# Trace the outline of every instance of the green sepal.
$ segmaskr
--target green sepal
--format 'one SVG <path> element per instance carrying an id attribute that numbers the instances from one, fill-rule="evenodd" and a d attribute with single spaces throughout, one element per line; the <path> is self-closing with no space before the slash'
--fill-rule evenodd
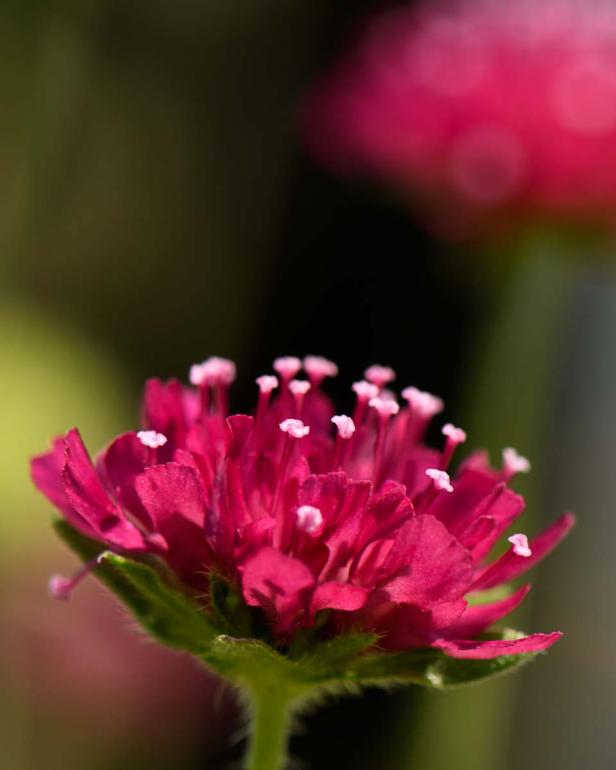
<path id="1" fill-rule="evenodd" d="M 209 573 L 209 608 L 215 619 L 217 627 L 225 634 L 238 637 L 246 637 L 253 636 L 254 624 L 251 610 L 245 603 L 242 597 L 227 580 L 215 573 Z"/>
<path id="2" fill-rule="evenodd" d="M 162 565 L 152 559 L 137 561 L 106 551 L 101 554 L 101 545 L 84 536 L 62 520 L 54 521 L 54 528 L 67 545 L 85 561 L 99 558 L 92 572 L 121 599 L 146 632 L 164 645 L 199 655 L 208 649 L 210 641 L 221 632 L 211 622 L 200 605 L 187 595 L 185 591 Z"/>

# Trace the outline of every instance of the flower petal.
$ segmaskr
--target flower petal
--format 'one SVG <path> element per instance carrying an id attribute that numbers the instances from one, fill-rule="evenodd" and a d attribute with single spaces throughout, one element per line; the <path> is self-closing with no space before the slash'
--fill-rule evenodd
<path id="1" fill-rule="evenodd" d="M 96 537 L 112 547 L 128 551 L 144 552 L 152 550 L 152 544 L 138 528 L 128 520 L 122 511 L 112 501 L 105 490 L 94 468 L 77 429 L 73 429 L 67 433 L 65 440 L 66 462 L 62 472 L 62 476 L 65 492 L 70 505 L 90 526 L 95 533 Z M 163 543 L 157 542 L 157 548 L 163 547 Z"/>
<path id="2" fill-rule="evenodd" d="M 136 480 L 136 490 L 143 505 L 152 519 L 156 529 L 160 530 L 170 515 L 178 514 L 196 525 L 199 529 L 203 531 L 205 515 L 205 502 L 202 488 L 196 469 L 173 462 L 147 468 Z"/>
<path id="3" fill-rule="evenodd" d="M 504 655 L 516 655 L 540 652 L 550 647 L 562 637 L 561 631 L 547 634 L 538 633 L 512 640 L 477 641 L 461 640 L 449 640 L 439 639 L 432 643 L 433 647 L 441 650 L 448 656 L 461 659 L 490 659 Z"/>
<path id="4" fill-rule="evenodd" d="M 505 599 L 495 602 L 478 605 L 469 606 L 459 620 L 446 630 L 446 637 L 459 639 L 466 638 L 472 638 L 480 634 L 502 618 L 514 611 L 522 602 L 530 590 L 530 584 L 526 584 Z"/>
<path id="5" fill-rule="evenodd" d="M 204 571 L 213 561 L 213 555 L 203 533 L 206 505 L 198 473 L 193 467 L 172 463 L 147 468 L 136 480 L 135 484 L 138 495 L 154 526 L 155 530 L 163 536 L 168 546 L 168 552 L 165 557 L 174 570 L 185 580 L 190 583 L 201 583 Z"/>
<path id="6" fill-rule="evenodd" d="M 440 603 L 453 601 L 462 597 L 469 588 L 472 574 L 472 563 L 470 555 L 447 530 L 445 526 L 431 515 L 420 515 L 409 520 L 398 532 L 392 548 L 385 561 L 384 567 L 393 577 L 384 587 L 393 602 L 414 605 L 423 610 L 428 610 Z"/>
<path id="7" fill-rule="evenodd" d="M 317 586 L 312 598 L 311 605 L 311 616 L 322 609 L 330 609 L 344 611 L 355 611 L 363 607 L 369 594 L 369 590 L 347 583 L 341 583 L 334 581 L 328 581 Z"/>
<path id="8" fill-rule="evenodd" d="M 60 510 L 65 514 L 68 519 L 76 515 L 67 499 L 61 475 L 66 461 L 64 448 L 65 442 L 64 437 L 54 439 L 51 451 L 38 455 L 31 460 L 31 476 L 36 487 Z M 83 519 L 83 526 L 89 527 Z"/>
<path id="9" fill-rule="evenodd" d="M 315 584 L 314 576 L 303 562 L 285 555 L 273 547 L 267 546 L 262 548 L 240 567 L 243 594 L 247 603 L 252 606 L 259 606 L 270 616 L 278 632 L 283 634 L 289 632 L 308 608 L 309 596 Z"/>
<path id="10" fill-rule="evenodd" d="M 122 505 L 132 513 L 145 527 L 152 528 L 152 522 L 135 490 L 135 481 L 137 477 L 151 461 L 151 454 L 147 447 L 143 445 L 134 432 L 130 432 L 117 437 L 100 456 L 97 462 L 97 466 L 111 493 L 117 494 Z"/>

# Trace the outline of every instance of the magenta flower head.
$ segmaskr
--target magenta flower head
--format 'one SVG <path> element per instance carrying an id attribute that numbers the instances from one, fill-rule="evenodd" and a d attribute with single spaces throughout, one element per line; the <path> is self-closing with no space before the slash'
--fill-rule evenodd
<path id="1" fill-rule="evenodd" d="M 567 513 L 534 539 L 516 531 L 500 556 L 490 554 L 522 514 L 525 501 L 507 486 L 514 474 L 529 470 L 528 461 L 506 448 L 501 469 L 491 468 L 483 454 L 472 455 L 451 471 L 455 451 L 467 438 L 462 429 L 446 424 L 440 449 L 424 444 L 427 426 L 444 407 L 441 399 L 412 387 L 403 389 L 401 403 L 389 388 L 396 375 L 390 367 L 372 366 L 353 387 L 355 404 L 351 415 L 338 414 L 322 389 L 323 380 L 338 373 L 332 362 L 312 356 L 303 360 L 289 356 L 274 361 L 275 374 L 257 378 L 258 398 L 253 414 L 227 414 L 228 393 L 236 368 L 228 361 L 213 358 L 190 369 L 191 386 L 151 379 L 146 385 L 142 429 L 117 436 L 92 463 L 76 428 L 54 442 L 52 451 L 32 460 L 33 481 L 64 516 L 57 530 L 87 562 L 74 578 L 52 577 L 49 589 L 54 596 L 65 600 L 88 571 L 94 571 L 120 596 L 150 633 L 166 644 L 192 652 L 222 674 L 254 691 L 264 676 L 275 677 L 289 698 L 308 699 L 313 691 L 354 684 L 405 681 L 443 688 L 512 667 L 550 646 L 562 636 L 559 632 L 526 635 L 491 628 L 522 603 L 530 585 L 500 591 L 542 559 L 572 527 L 573 517 Z"/>
<path id="2" fill-rule="evenodd" d="M 518 0 L 509 3 L 498 0 L 443 0 L 390 10 L 369 24 L 353 48 L 309 95 L 302 116 L 305 139 L 315 156 L 339 172 L 374 175 L 441 212 L 441 222 L 450 222 L 453 214 L 486 227 L 495 222 L 542 217 L 587 219 L 613 228 L 616 200 L 616 9 L 611 1 L 584 2 L 580 0 Z"/>

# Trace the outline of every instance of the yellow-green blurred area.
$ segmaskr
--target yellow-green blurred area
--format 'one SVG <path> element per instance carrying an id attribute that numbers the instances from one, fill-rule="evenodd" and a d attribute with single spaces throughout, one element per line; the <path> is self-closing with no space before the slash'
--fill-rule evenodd
<path id="1" fill-rule="evenodd" d="M 566 265 L 552 246 L 532 254 L 524 265 L 487 270 L 471 254 L 440 244 L 392 200 L 362 186 L 338 181 L 316 168 L 301 150 L 296 124 L 297 105 L 306 86 L 337 51 L 352 20 L 384 4 L 353 0 L 0 0 L 0 715 L 1 770 L 150 770 L 230 767 L 240 751 L 243 726 L 231 694 L 187 659 L 147 643 L 94 580 L 84 581 L 68 605 L 47 599 L 47 576 L 75 569 L 76 561 L 52 536 L 50 506 L 30 487 L 27 458 L 47 448 L 50 438 L 77 424 L 94 453 L 116 433 L 137 427 L 140 386 L 147 375 L 184 376 L 190 364 L 213 353 L 236 358 L 240 370 L 235 406 L 247 408 L 255 376 L 269 370 L 273 355 L 323 353 L 341 364 L 342 380 L 331 387 L 342 399 L 366 366 L 377 360 L 397 368 L 400 386 L 412 383 L 447 397 L 447 418 L 473 428 L 472 445 L 515 446 L 532 457 L 535 478 L 524 487 L 533 506 L 526 527 L 532 533 L 568 507 L 580 514 L 580 525 L 568 544 L 535 574 L 534 604 L 519 621 L 532 630 L 565 630 L 565 641 L 519 676 L 450 696 L 381 692 L 333 704 L 305 722 L 292 751 L 316 769 L 390 770 L 607 769 L 616 765 L 612 728 L 616 698 L 613 463 L 616 456 L 616 290 L 611 269 Z"/>

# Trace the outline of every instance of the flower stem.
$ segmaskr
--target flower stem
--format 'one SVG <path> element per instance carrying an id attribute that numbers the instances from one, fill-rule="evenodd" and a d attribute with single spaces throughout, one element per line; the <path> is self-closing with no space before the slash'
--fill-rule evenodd
<path id="1" fill-rule="evenodd" d="M 252 713 L 251 736 L 245 763 L 245 770 L 284 770 L 286 765 L 288 741 L 291 719 L 290 697 L 287 692 L 278 690 L 273 687 L 260 687 L 251 691 L 252 703 Z"/>

